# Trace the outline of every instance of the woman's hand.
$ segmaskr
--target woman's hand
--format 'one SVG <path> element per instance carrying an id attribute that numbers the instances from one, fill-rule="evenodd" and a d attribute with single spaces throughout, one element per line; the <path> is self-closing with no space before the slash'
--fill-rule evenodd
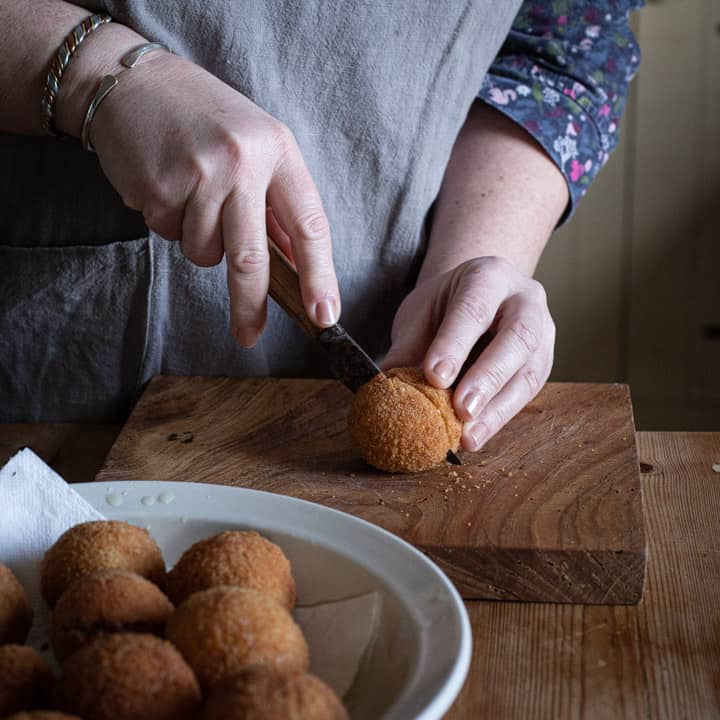
<path id="1" fill-rule="evenodd" d="M 454 269 L 420 283 L 404 300 L 395 316 L 392 332 L 392 346 L 383 363 L 384 368 L 407 365 L 422 365 L 427 380 L 435 386 L 446 388 L 453 384 L 477 341 L 488 330 L 493 339 L 460 380 L 454 392 L 454 408 L 464 422 L 462 445 L 467 451 L 477 450 L 534 397 L 548 378 L 552 366 L 555 328 L 547 306 L 545 292 L 539 283 L 515 269 L 507 260 L 497 257 L 482 257 L 464 262 Z"/>
<path id="2" fill-rule="evenodd" d="M 339 291 L 333 265 L 329 224 L 318 192 L 290 130 L 239 93 L 203 69 L 174 55 L 158 52 L 148 56 L 131 71 L 124 73 L 118 85 L 100 106 L 93 121 L 91 139 L 105 173 L 127 206 L 142 212 L 148 227 L 167 239 L 178 241 L 185 256 L 199 266 L 215 266 L 226 256 L 232 331 L 242 346 L 253 346 L 264 328 L 269 280 L 269 260 L 266 237 L 266 207 L 272 207 L 271 226 L 276 221 L 282 231 L 276 239 L 295 260 L 307 316 L 320 327 L 335 324 L 340 313 Z"/>

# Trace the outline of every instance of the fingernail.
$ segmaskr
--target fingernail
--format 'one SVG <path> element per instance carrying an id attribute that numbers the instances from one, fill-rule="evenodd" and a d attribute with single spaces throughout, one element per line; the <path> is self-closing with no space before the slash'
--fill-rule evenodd
<path id="1" fill-rule="evenodd" d="M 334 305 L 331 299 L 324 299 L 315 304 L 315 316 L 318 323 L 324 326 L 328 327 L 336 324 L 337 320 L 335 313 Z"/>
<path id="2" fill-rule="evenodd" d="M 480 423 L 473 428 L 471 432 L 471 436 L 473 441 L 475 445 L 475 450 L 480 449 L 484 443 L 488 435 L 488 429 L 484 424 Z"/>
<path id="3" fill-rule="evenodd" d="M 481 395 L 477 391 L 471 390 L 464 397 L 462 403 L 469 416 L 474 417 L 478 411 L 482 400 Z"/>
<path id="4" fill-rule="evenodd" d="M 433 373 L 443 381 L 449 381 L 453 376 L 455 368 L 453 363 L 447 359 L 443 359 L 435 364 L 433 367 Z"/>
<path id="5" fill-rule="evenodd" d="M 258 342 L 263 329 L 255 329 L 245 326 L 238 326 L 235 331 L 235 338 L 241 346 L 248 349 L 254 347 Z"/>
<path id="6" fill-rule="evenodd" d="M 254 347 L 257 343 L 258 339 L 256 336 L 246 333 L 241 333 L 236 333 L 236 338 L 239 344 L 243 347 L 247 349 Z"/>

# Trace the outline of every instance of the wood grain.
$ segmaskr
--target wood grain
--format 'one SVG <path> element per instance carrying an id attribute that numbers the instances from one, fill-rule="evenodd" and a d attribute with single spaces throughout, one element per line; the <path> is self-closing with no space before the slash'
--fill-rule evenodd
<path id="1" fill-rule="evenodd" d="M 350 393 L 336 381 L 260 379 L 224 379 L 157 377 L 150 383 L 97 476 L 104 481 L 132 479 L 188 480 L 236 485 L 291 495 L 347 511 L 386 528 L 421 548 L 447 572 L 465 598 L 621 604 L 637 602 L 642 594 L 646 555 L 637 459 L 628 389 L 621 385 L 551 384 L 480 453 L 463 455 L 464 467 L 443 466 L 425 473 L 392 476 L 365 466 L 351 442 L 345 425 Z"/>
<path id="2" fill-rule="evenodd" d="M 478 718 L 540 720 L 553 719 L 646 720 L 643 675 L 638 659 L 635 607 L 623 607 L 471 602 L 467 606 L 474 635 L 474 645 L 471 670 L 463 690 L 446 720 Z"/>
<path id="3" fill-rule="evenodd" d="M 648 695 L 648 714 L 653 717 L 672 718 L 720 718 L 720 475 L 712 470 L 712 463 L 720 463 L 720 435 L 708 433 L 687 434 L 665 433 L 646 433 L 641 437 L 647 524 L 651 536 L 648 584 L 643 610 L 638 616 L 638 633 L 642 664 L 646 676 Z M 670 683 L 667 678 L 678 678 Z"/>
<path id="4" fill-rule="evenodd" d="M 28 424 L 1 425 L 3 430 L 0 440 L 0 467 L 19 451 L 25 447 L 29 447 L 69 483 L 86 481 L 97 473 L 120 430 L 120 425 L 88 425 L 63 423 L 38 425 Z"/>
<path id="5" fill-rule="evenodd" d="M 269 237 L 268 244 L 270 263 L 270 277 L 269 294 L 291 318 L 297 322 L 309 335 L 314 336 L 318 334 L 321 329 L 314 325 L 306 315 L 302 299 L 299 278 L 296 270 L 282 251 Z"/>
<path id="6" fill-rule="evenodd" d="M 584 606 L 466 601 L 474 638 L 472 663 L 464 688 L 445 720 L 475 720 L 482 717 L 497 720 L 695 720 L 720 717 L 720 602 L 717 519 L 720 508 L 720 476 L 711 472 L 712 463 L 720 462 L 720 434 L 638 433 L 638 442 L 643 470 L 641 477 L 649 546 L 648 587 L 641 604 L 635 607 Z M 63 454 L 67 469 L 79 482 L 93 479 L 85 456 L 101 454 L 103 433 L 95 426 L 73 426 L 73 440 Z M 0 426 L 0 451 L 22 446 L 42 447 L 58 426 L 36 425 Z"/>
<path id="7" fill-rule="evenodd" d="M 638 433 L 649 547 L 648 582 L 642 602 L 636 607 L 565 606 L 541 604 L 467 602 L 474 635 L 474 651 L 468 681 L 446 720 L 489 717 L 498 720 L 531 719 L 582 720 L 694 720 L 720 718 L 720 551 L 717 520 L 720 515 L 720 476 L 711 470 L 712 462 L 720 462 L 720 434 Z"/>

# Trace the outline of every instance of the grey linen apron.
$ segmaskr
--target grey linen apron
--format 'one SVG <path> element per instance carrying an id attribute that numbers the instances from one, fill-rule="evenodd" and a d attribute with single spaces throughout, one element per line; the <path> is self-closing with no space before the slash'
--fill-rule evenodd
<path id="1" fill-rule="evenodd" d="M 487 70 L 508 31 L 520 3 L 482 0 L 344 2 L 263 0 L 239 3 L 228 0 L 108 0 L 92 3 L 149 38 L 159 40 L 224 80 L 291 128 L 320 191 L 332 228 L 335 259 L 343 302 L 342 323 L 376 356 L 387 349 L 394 310 L 413 285 L 423 254 L 423 223 L 440 185 L 454 140 Z M 241 349 L 230 336 L 225 267 L 196 268 L 182 256 L 177 246 L 147 232 L 140 216 L 126 209 L 100 171 L 97 159 L 74 142 L 0 135 L 0 421 L 111 421 L 122 419 L 145 382 L 156 374 L 316 376 L 327 374 L 322 355 L 271 302 L 267 330 L 254 349 Z"/>

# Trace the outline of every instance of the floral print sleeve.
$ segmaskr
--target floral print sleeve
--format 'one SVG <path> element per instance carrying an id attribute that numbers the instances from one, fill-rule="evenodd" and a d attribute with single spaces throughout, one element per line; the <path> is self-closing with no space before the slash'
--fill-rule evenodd
<path id="1" fill-rule="evenodd" d="M 563 172 L 570 191 L 570 203 L 563 221 L 568 219 L 618 141 L 618 125 L 624 109 L 628 86 L 639 65 L 640 52 L 628 24 L 629 13 L 643 5 L 642 0 L 557 0 L 542 2 L 536 0 L 523 3 L 510 32 L 484 81 L 478 97 L 524 127 L 541 145 Z"/>

